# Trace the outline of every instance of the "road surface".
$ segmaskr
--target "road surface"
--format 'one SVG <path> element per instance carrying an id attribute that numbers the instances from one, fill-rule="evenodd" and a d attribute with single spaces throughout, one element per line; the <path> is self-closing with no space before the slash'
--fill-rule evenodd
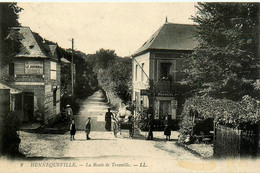
<path id="1" fill-rule="evenodd" d="M 145 140 L 145 134 L 143 135 L 135 133 L 134 139 L 129 139 L 128 131 L 123 131 L 122 134 L 115 138 L 112 132 L 106 131 L 104 127 L 105 122 L 104 117 L 108 107 L 103 97 L 102 92 L 98 91 L 84 101 L 79 114 L 75 116 L 75 120 L 77 129 L 74 142 L 69 140 L 70 136 L 68 131 L 64 134 L 45 134 L 31 133 L 23 131 L 19 131 L 21 139 L 20 151 L 33 160 L 42 159 L 47 162 L 51 160 L 62 160 L 77 161 L 77 167 L 84 167 L 84 169 L 92 168 L 95 163 L 101 166 L 96 165 L 96 170 L 104 170 L 104 164 L 110 164 L 107 169 L 117 168 L 121 167 L 124 171 L 134 172 L 135 168 L 142 168 L 144 172 L 149 172 L 148 168 L 160 173 L 164 167 L 164 172 L 168 172 L 178 168 L 183 172 L 189 172 L 192 170 L 185 168 L 185 163 L 201 161 L 199 160 L 201 159 L 182 148 L 176 145 L 177 136 L 177 132 L 172 132 L 172 141 L 165 141 L 164 138 L 163 132 L 154 132 L 155 140 L 151 141 Z M 90 134 L 91 140 L 86 140 L 84 129 L 85 123 L 88 117 L 92 117 L 92 130 Z M 184 164 L 184 166 L 179 164 Z"/>

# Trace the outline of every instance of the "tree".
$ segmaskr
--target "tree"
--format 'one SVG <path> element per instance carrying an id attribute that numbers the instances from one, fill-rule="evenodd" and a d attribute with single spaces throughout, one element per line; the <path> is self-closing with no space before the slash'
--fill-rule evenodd
<path id="1" fill-rule="evenodd" d="M 7 38 L 8 35 L 10 30 L 10 27 L 19 26 L 20 26 L 19 22 L 18 21 L 18 13 L 21 12 L 22 8 L 18 7 L 16 3 L 0 3 L 0 61 L 1 63 L 0 68 L 0 72 L 4 66 L 10 62 L 11 58 L 14 54 L 16 54 L 17 47 L 19 47 L 19 43 L 15 41 L 11 38 Z M 16 113 L 7 111 L 0 115 L 1 126 L 0 129 L 0 154 L 5 155 L 17 156 L 20 155 L 19 151 L 19 147 L 20 141 L 19 134 L 16 132 L 18 131 L 20 126 L 20 122 L 18 117 Z"/>
<path id="2" fill-rule="evenodd" d="M 254 83 L 259 77 L 258 69 L 259 69 L 258 44 L 258 18 L 259 5 L 256 3 L 199 3 L 196 8 L 198 9 L 197 16 L 191 18 L 198 24 L 195 35 L 199 40 L 200 43 L 192 55 L 192 60 L 190 64 L 189 80 L 197 87 L 199 81 L 199 87 L 206 89 L 211 94 L 217 97 L 223 97 L 235 100 L 241 99 L 243 95 L 250 94 L 248 95 L 255 96 L 257 92 L 254 89 Z"/>
<path id="3" fill-rule="evenodd" d="M 8 35 L 10 30 L 10 27 L 20 26 L 20 24 L 18 21 L 19 15 L 18 15 L 23 9 L 18 6 L 17 7 L 17 3 L 0 3 L 0 27 L 0 45 L 2 46 L 0 51 L 1 51 L 2 54 L 1 59 L 1 68 L 7 64 L 8 64 L 11 59 L 12 56 L 18 52 L 14 50 L 19 50 L 18 48 L 20 44 L 18 42 L 11 38 L 7 38 Z"/>

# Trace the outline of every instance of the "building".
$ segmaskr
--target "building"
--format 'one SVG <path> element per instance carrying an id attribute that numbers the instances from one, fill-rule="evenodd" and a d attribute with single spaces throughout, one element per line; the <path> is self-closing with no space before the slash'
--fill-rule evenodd
<path id="1" fill-rule="evenodd" d="M 145 107 L 152 107 L 154 118 L 156 120 L 162 120 L 167 115 L 171 115 L 172 120 L 178 119 L 181 113 L 185 99 L 182 92 L 185 85 L 183 85 L 184 75 L 185 56 L 192 53 L 193 49 L 198 45 L 198 41 L 192 35 L 195 28 L 193 25 L 179 24 L 175 24 L 167 22 L 155 32 L 132 56 L 132 80 L 133 87 L 132 100 L 136 106 L 135 114 L 137 114 Z"/>
<path id="2" fill-rule="evenodd" d="M 34 121 L 36 120 L 41 121 L 47 124 L 53 123 L 57 118 L 60 113 L 60 62 L 58 59 L 57 53 L 56 51 L 57 45 L 53 44 L 47 44 L 39 35 L 32 32 L 29 27 L 12 27 L 10 33 L 8 37 L 20 41 L 20 49 L 18 54 L 13 57 L 9 64 L 6 65 L 3 70 L 4 76 L 8 76 L 7 84 L 22 91 L 23 114 L 23 121 Z"/>
<path id="3" fill-rule="evenodd" d="M 0 103 L 1 101 L 0 108 L 1 108 L 0 113 L 5 113 L 11 111 L 15 111 L 19 114 L 22 114 L 23 110 L 22 95 L 23 94 L 22 91 L 16 88 L 10 86 L 2 82 L 0 82 L 0 88 L 1 94 Z"/>

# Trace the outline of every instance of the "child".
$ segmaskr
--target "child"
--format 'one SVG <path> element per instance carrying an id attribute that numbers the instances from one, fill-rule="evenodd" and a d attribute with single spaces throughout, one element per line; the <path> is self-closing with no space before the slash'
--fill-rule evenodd
<path id="1" fill-rule="evenodd" d="M 70 126 L 70 136 L 71 134 L 70 139 L 71 141 L 76 139 L 74 137 L 74 136 L 76 132 L 76 129 L 74 120 L 72 120 L 72 122 Z"/>
<path id="2" fill-rule="evenodd" d="M 90 121 L 91 119 L 89 116 L 88 119 L 86 123 L 85 129 L 86 135 L 86 140 L 90 140 L 91 138 L 89 136 L 91 129 L 91 125 Z"/>

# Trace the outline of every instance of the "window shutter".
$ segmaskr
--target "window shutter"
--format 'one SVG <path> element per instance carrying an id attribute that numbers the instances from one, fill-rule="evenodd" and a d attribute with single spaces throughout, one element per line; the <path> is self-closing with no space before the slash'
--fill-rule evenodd
<path id="1" fill-rule="evenodd" d="M 172 119 L 176 119 L 176 118 L 177 114 L 176 116 L 177 112 L 177 100 L 173 100 L 171 101 L 172 115 Z"/>
<path id="2" fill-rule="evenodd" d="M 172 77 L 172 80 L 175 81 L 176 81 L 176 60 L 172 60 L 171 68 L 170 69 L 170 73 Z"/>
<path id="3" fill-rule="evenodd" d="M 154 114 L 154 119 L 159 119 L 159 101 L 154 101 L 154 110 L 155 116 Z"/>

